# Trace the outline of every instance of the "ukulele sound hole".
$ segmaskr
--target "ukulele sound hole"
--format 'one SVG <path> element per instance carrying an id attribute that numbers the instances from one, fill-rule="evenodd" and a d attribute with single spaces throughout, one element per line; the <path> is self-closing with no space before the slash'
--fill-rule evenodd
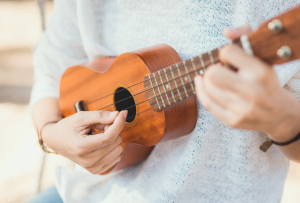
<path id="1" fill-rule="evenodd" d="M 117 111 L 127 110 L 128 112 L 126 122 L 131 122 L 135 119 L 136 113 L 136 105 L 132 95 L 131 94 L 128 90 L 122 87 L 121 87 L 117 89 L 114 96 L 115 108 L 116 106 Z"/>

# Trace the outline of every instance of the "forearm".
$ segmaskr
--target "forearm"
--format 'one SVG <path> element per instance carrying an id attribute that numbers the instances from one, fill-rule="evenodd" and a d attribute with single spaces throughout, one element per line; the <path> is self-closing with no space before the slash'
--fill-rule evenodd
<path id="1" fill-rule="evenodd" d="M 62 116 L 59 107 L 58 99 L 56 98 L 45 98 L 36 103 L 33 109 L 33 120 L 36 128 L 39 130 L 43 127 L 46 123 L 54 121 L 58 121 L 62 119 Z"/>

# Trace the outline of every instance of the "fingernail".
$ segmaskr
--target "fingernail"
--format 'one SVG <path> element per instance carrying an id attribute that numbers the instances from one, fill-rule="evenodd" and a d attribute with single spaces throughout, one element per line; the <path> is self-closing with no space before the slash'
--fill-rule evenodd
<path id="1" fill-rule="evenodd" d="M 113 111 L 115 112 L 110 112 L 109 115 L 109 117 L 115 117 L 118 112 L 119 111 Z"/>
<path id="2" fill-rule="evenodd" d="M 126 109 L 124 112 L 123 110 L 123 115 L 124 119 L 126 119 L 128 112 Z"/>

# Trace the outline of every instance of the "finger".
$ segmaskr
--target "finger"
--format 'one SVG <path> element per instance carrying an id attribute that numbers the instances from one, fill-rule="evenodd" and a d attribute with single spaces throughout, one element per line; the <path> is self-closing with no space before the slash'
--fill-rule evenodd
<path id="1" fill-rule="evenodd" d="M 251 95 L 249 91 L 249 85 L 240 77 L 234 72 L 226 68 L 222 64 L 218 64 L 210 66 L 203 78 L 205 89 L 209 97 L 224 108 L 228 108 L 232 110 L 239 104 L 238 101 L 244 101 L 251 98 Z"/>
<path id="2" fill-rule="evenodd" d="M 237 93 L 233 91 L 227 89 L 223 89 L 218 86 L 215 85 L 212 80 L 208 79 L 206 78 L 208 77 L 204 77 L 203 82 L 206 92 L 207 95 L 213 102 L 227 111 L 236 112 L 236 110 L 239 110 L 244 108 L 243 104 L 245 104 L 244 93 L 242 92 Z M 220 114 L 216 114 L 216 116 L 218 115 Z"/>
<path id="3" fill-rule="evenodd" d="M 118 136 L 121 132 L 125 124 L 127 115 L 128 115 L 128 111 L 126 110 L 124 111 L 122 111 L 111 126 L 109 126 L 105 129 L 104 136 L 104 143 L 106 144 L 110 144 L 109 138 L 112 136 Z"/>
<path id="4" fill-rule="evenodd" d="M 245 91 L 243 83 L 243 80 L 234 72 L 230 69 L 220 63 L 212 65 L 211 65 L 209 69 L 206 72 L 203 78 L 205 78 L 202 80 L 208 80 L 214 84 L 216 86 L 224 90 L 228 90 L 236 92 L 243 92 Z"/>
<path id="5" fill-rule="evenodd" d="M 117 157 L 122 154 L 123 150 L 123 146 L 122 145 L 118 145 L 118 146 L 106 155 L 97 161 L 93 166 L 86 168 L 86 169 L 95 174 L 100 173 L 97 171 L 100 171 L 104 165 L 105 165 L 112 161 Z"/>
<path id="6" fill-rule="evenodd" d="M 219 55 L 221 61 L 225 63 L 227 63 L 239 69 L 237 70 L 240 71 L 245 71 L 245 73 L 253 73 L 249 76 L 253 77 L 252 76 L 260 73 L 260 72 L 264 73 L 266 68 L 268 68 L 269 66 L 264 62 L 260 60 L 254 56 L 251 56 L 245 53 L 242 48 L 236 45 L 232 44 L 231 45 L 227 45 L 222 48 Z M 267 67 L 265 68 L 262 67 Z"/>
<path id="7" fill-rule="evenodd" d="M 111 125 L 105 125 L 104 127 L 104 131 L 107 131 Z"/>
<path id="8" fill-rule="evenodd" d="M 113 167 L 118 163 L 120 162 L 122 158 L 122 154 L 120 154 L 120 155 L 116 157 L 116 158 L 107 164 L 103 166 L 101 170 L 97 171 L 95 171 L 95 174 L 103 173 Z"/>
<path id="9" fill-rule="evenodd" d="M 103 111 L 101 110 L 99 111 L 82 111 L 75 114 L 74 113 L 74 117 L 81 126 L 89 126 L 95 124 L 101 123 L 102 124 L 109 124 L 113 123 L 113 122 L 118 115 L 120 113 L 117 111 L 111 112 L 107 111 Z"/>
<path id="10" fill-rule="evenodd" d="M 97 130 L 104 131 L 105 124 L 98 123 L 98 124 L 93 125 L 95 129 L 96 128 Z"/>
<path id="11" fill-rule="evenodd" d="M 223 31 L 225 36 L 230 39 L 233 40 L 238 38 L 245 34 L 247 35 L 251 33 L 252 31 L 251 27 L 249 25 L 245 25 L 243 26 L 242 26 L 238 28 L 233 29 L 229 28 L 225 28 Z"/>
<path id="12" fill-rule="evenodd" d="M 95 124 L 94 127 L 99 130 L 101 131 L 105 131 L 110 127 L 108 126 L 112 126 L 109 124 Z"/>
<path id="13" fill-rule="evenodd" d="M 88 160 L 93 163 L 89 166 L 95 165 L 93 164 L 97 162 L 96 161 L 100 159 L 116 148 L 116 147 L 122 143 L 122 138 L 119 134 L 115 141 L 111 144 L 104 147 L 102 147 L 92 151 L 93 150 L 90 150 L 83 156 L 82 157 L 83 160 Z"/>
<path id="14" fill-rule="evenodd" d="M 207 94 L 203 84 L 203 78 L 200 77 L 202 76 L 196 76 L 194 80 L 195 81 L 196 93 L 198 97 L 199 101 L 200 101 L 204 108 L 211 112 L 213 115 L 222 120 L 226 119 L 228 112 L 227 110 L 220 106 L 210 98 Z"/>
<path id="15" fill-rule="evenodd" d="M 108 127 L 108 128 L 104 133 L 100 133 L 95 135 L 90 136 L 86 136 L 81 143 L 83 148 L 87 149 L 88 146 L 89 150 L 93 150 L 101 148 L 113 143 L 116 139 L 117 137 L 120 133 L 124 126 L 126 120 L 127 112 L 128 111 L 123 111 L 119 113 L 119 114 L 112 125 Z"/>

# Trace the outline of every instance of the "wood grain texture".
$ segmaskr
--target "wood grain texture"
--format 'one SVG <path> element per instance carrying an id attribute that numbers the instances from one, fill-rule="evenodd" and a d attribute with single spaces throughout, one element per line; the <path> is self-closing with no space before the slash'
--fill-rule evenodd
<path id="1" fill-rule="evenodd" d="M 115 59 L 111 58 L 99 59 L 91 63 L 80 66 L 74 66 L 66 70 L 62 77 L 60 87 L 60 97 L 59 101 L 61 110 L 65 117 L 69 116 L 75 113 L 74 104 L 81 99 L 86 105 L 88 111 L 100 110 L 112 111 L 116 108 L 112 105 L 114 98 L 114 90 L 120 87 L 130 87 L 129 90 L 133 96 L 137 105 L 136 110 L 138 114 L 134 124 L 130 123 L 126 123 L 124 128 L 121 133 L 123 139 L 122 144 L 125 149 L 123 153 L 122 160 L 114 167 L 102 174 L 105 174 L 113 170 L 119 170 L 138 163 L 144 160 L 151 152 L 155 144 L 162 140 L 165 141 L 182 136 L 193 130 L 197 117 L 197 107 L 195 98 L 189 98 L 179 103 L 169 107 L 159 112 L 153 111 L 144 94 L 144 87 L 142 82 L 145 75 L 180 61 L 178 54 L 170 47 L 166 45 L 157 46 L 134 52 L 122 54 Z M 101 73 L 94 70 L 107 70 Z"/>
<path id="2" fill-rule="evenodd" d="M 219 62 L 219 48 L 215 49 L 210 52 L 202 54 L 190 59 L 183 61 L 177 63 L 155 72 L 149 75 L 145 76 L 143 81 L 145 89 L 145 96 L 148 100 L 153 110 L 158 111 L 167 107 L 179 101 L 191 96 L 195 94 L 194 79 L 195 76 L 204 74 L 209 65 Z"/>
<path id="3" fill-rule="evenodd" d="M 189 133 L 194 129 L 196 124 L 198 112 L 197 104 L 195 96 L 191 96 L 183 100 L 164 109 L 165 115 L 165 119 L 166 125 L 164 135 L 161 141 L 166 141 L 180 137 Z M 165 44 L 161 44 L 147 49 L 135 52 L 140 58 L 144 61 L 151 73 L 158 71 L 168 66 L 181 62 L 181 59 L 175 50 L 171 47 Z M 163 60 L 159 60 L 160 57 Z M 152 63 L 155 61 L 157 63 Z"/>
<path id="4" fill-rule="evenodd" d="M 254 55 L 267 62 L 271 64 L 280 64 L 300 58 L 300 6 L 299 6 L 281 15 L 267 21 L 260 26 L 260 28 L 248 36 L 250 42 L 254 53 Z M 285 59 L 279 58 L 277 54 L 277 50 L 283 46 L 289 46 L 293 53 L 291 58 Z M 275 19 L 277 19 L 281 21 L 283 25 L 283 29 L 280 33 L 275 33 L 268 28 L 268 23 Z"/>

